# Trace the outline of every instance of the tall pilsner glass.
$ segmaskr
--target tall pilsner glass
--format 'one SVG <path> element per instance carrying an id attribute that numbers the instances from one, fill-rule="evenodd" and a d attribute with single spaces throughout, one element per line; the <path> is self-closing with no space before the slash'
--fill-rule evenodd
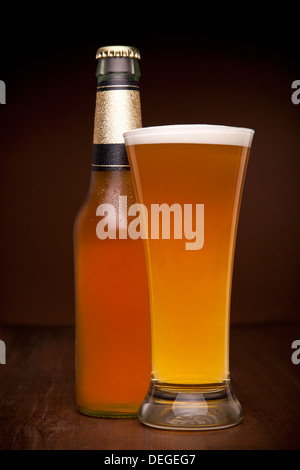
<path id="1" fill-rule="evenodd" d="M 149 391 L 140 408 L 139 417 L 144 424 L 159 428 L 194 430 L 224 428 L 238 424 L 242 419 L 242 409 L 231 388 L 229 369 L 229 337 L 230 303 L 234 251 L 241 197 L 249 153 L 254 132 L 250 129 L 208 125 L 181 125 L 141 128 L 124 134 L 128 156 L 133 172 L 134 182 L 142 223 L 141 237 L 145 240 L 151 319 L 152 377 Z"/>

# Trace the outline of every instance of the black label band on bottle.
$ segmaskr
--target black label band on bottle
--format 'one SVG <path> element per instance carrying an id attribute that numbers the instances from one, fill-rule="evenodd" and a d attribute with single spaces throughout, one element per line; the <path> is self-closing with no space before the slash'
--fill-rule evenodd
<path id="1" fill-rule="evenodd" d="M 130 167 L 126 151 L 125 144 L 93 144 L 92 164 L 91 165 L 92 171 L 99 171 L 130 170 Z"/>
<path id="2" fill-rule="evenodd" d="M 139 83 L 135 81 L 126 80 L 122 79 L 114 79 L 116 80 L 105 81 L 101 81 L 97 86 L 97 91 L 103 91 L 122 90 L 134 90 L 139 91 Z"/>

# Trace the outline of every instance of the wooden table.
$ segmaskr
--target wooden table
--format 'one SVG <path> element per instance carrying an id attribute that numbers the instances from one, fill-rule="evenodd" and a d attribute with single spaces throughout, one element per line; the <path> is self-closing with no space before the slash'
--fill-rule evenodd
<path id="1" fill-rule="evenodd" d="M 231 327 L 231 372 L 233 388 L 242 405 L 245 417 L 242 424 L 223 430 L 190 432 L 157 430 L 143 425 L 136 419 L 102 419 L 83 416 L 77 412 L 74 400 L 74 327 L 3 327 L 0 331 L 0 339 L 5 340 L 7 356 L 5 364 L 0 364 L 0 450 L 7 450 L 56 450 L 94 449 L 117 450 L 183 450 L 187 449 L 250 450 L 300 449 L 300 365 L 294 365 L 291 360 L 292 351 L 291 344 L 296 339 L 300 339 L 300 323 L 294 324 L 271 324 L 236 326 Z"/>

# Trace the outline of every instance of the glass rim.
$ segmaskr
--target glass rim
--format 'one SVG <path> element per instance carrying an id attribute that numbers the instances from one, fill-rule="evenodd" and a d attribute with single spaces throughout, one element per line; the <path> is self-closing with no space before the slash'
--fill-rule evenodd
<path id="1" fill-rule="evenodd" d="M 223 125 L 197 124 L 182 124 L 178 125 L 169 125 L 145 127 L 138 128 L 127 132 L 123 134 L 126 145 L 150 144 L 160 143 L 195 143 L 212 144 L 235 145 L 250 147 L 255 131 L 251 128 L 227 126 Z"/>

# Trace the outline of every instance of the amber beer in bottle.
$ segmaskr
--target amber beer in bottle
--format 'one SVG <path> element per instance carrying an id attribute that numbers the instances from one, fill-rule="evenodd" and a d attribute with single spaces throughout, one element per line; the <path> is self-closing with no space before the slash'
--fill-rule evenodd
<path id="1" fill-rule="evenodd" d="M 119 204 L 119 196 L 129 206 L 135 202 L 131 173 L 124 142 L 123 133 L 141 126 L 139 83 L 139 51 L 134 47 L 112 46 L 100 48 L 97 52 L 97 90 L 90 186 L 87 197 L 77 215 L 74 227 L 74 245 L 76 320 L 76 401 L 78 410 L 84 414 L 102 417 L 135 417 L 148 389 L 151 371 L 150 350 L 150 329 L 147 279 L 142 239 L 135 240 L 123 234 L 128 224 L 126 206 Z M 100 205 L 105 208 L 104 203 L 115 207 L 115 235 L 99 238 L 97 234 L 97 225 L 101 219 L 97 210 Z"/>

